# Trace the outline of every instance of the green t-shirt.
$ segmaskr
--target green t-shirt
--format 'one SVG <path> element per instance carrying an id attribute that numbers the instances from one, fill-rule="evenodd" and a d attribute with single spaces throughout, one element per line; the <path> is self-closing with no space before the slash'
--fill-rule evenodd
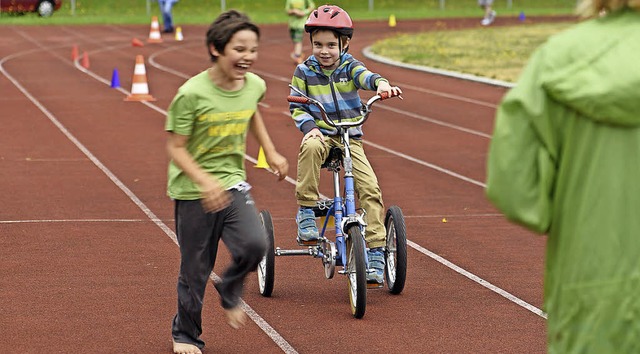
<path id="1" fill-rule="evenodd" d="M 308 16 L 311 12 L 311 11 L 315 6 L 313 0 L 287 0 L 285 6 L 285 10 L 296 9 L 301 10 L 306 14 L 302 18 L 294 15 L 289 15 L 288 26 L 292 29 L 298 29 L 303 30 Z"/>
<path id="2" fill-rule="evenodd" d="M 169 108 L 164 130 L 189 137 L 186 148 L 200 167 L 217 179 L 226 189 L 246 180 L 244 158 L 246 150 L 246 138 L 250 121 L 257 109 L 258 102 L 263 98 L 266 91 L 266 84 L 258 75 L 246 73 L 244 86 L 239 91 L 226 91 L 216 86 L 209 77 L 206 70 L 191 78 L 180 87 Z M 170 162 L 168 172 L 168 194 L 172 199 L 191 200 L 201 199 L 200 189 L 187 175 L 172 162 Z"/>

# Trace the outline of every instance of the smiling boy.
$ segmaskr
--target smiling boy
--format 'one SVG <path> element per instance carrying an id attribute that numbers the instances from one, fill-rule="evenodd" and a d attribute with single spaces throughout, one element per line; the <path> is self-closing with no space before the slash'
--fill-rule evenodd
<path id="1" fill-rule="evenodd" d="M 202 330 L 202 308 L 206 285 L 215 263 L 219 240 L 223 242 L 230 252 L 232 261 L 216 285 L 228 324 L 234 328 L 242 326 L 247 318 L 241 307 L 240 300 L 246 275 L 255 269 L 266 251 L 266 238 L 247 181 L 244 161 L 247 132 L 251 131 L 263 149 L 268 163 L 282 181 L 287 176 L 288 161 L 277 152 L 268 134 L 258 108 L 266 90 L 265 82 L 258 76 L 248 71 L 257 59 L 260 30 L 243 14 L 232 10 L 222 13 L 207 30 L 207 47 L 213 64 L 209 69 L 195 75 L 180 87 L 169 108 L 165 129 L 169 132 L 167 148 L 171 160 L 168 175 L 168 194 L 175 202 L 176 232 L 180 248 L 181 258 L 177 289 L 178 297 L 178 309 L 172 323 L 173 352 L 180 354 L 200 354 L 205 344 L 200 337 Z"/>
<path id="2" fill-rule="evenodd" d="M 358 94 L 358 89 L 371 90 L 392 95 L 398 95 L 402 92 L 400 88 L 391 86 L 381 75 L 369 71 L 362 63 L 347 53 L 354 29 L 351 19 L 346 11 L 335 5 L 323 5 L 311 13 L 305 25 L 305 31 L 311 34 L 312 55 L 296 68 L 291 85 L 308 96 L 321 102 L 332 120 L 357 121 L 360 117 L 361 100 Z M 327 157 L 331 147 L 342 145 L 336 130 L 325 123 L 317 111 L 312 111 L 309 106 L 290 102 L 290 110 L 297 126 L 303 134 L 298 159 L 296 197 L 299 207 L 296 217 L 298 228 L 297 239 L 300 244 L 317 243 L 319 236 L 312 207 L 316 205 L 319 195 L 320 167 Z M 386 243 L 386 233 L 383 218 L 384 207 L 381 190 L 376 176 L 365 154 L 361 139 L 363 134 L 362 126 L 349 129 L 355 187 L 361 207 L 366 211 L 366 219 L 367 225 L 365 239 L 367 243 L 369 264 L 371 268 L 367 275 L 367 282 L 382 285 L 384 276 L 384 255 L 383 248 Z M 290 95 L 299 95 L 293 89 Z"/>

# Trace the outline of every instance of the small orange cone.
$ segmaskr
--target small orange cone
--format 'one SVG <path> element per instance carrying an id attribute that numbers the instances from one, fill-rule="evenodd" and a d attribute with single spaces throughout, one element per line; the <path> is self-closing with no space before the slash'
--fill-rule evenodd
<path id="1" fill-rule="evenodd" d="M 78 46 L 76 45 L 75 44 L 72 48 L 72 50 L 71 57 L 73 61 L 77 60 L 79 56 L 78 50 Z"/>
<path id="2" fill-rule="evenodd" d="M 179 26 L 177 27 L 176 28 L 175 40 L 177 41 L 183 41 L 184 39 L 182 32 L 182 30 L 180 26 Z"/>
<path id="3" fill-rule="evenodd" d="M 150 95 L 147 82 L 146 71 L 144 61 L 144 57 L 141 55 L 137 55 L 136 58 L 134 72 L 132 82 L 132 86 L 130 95 L 125 98 L 125 101 L 155 101 L 156 99 Z"/>
<path id="4" fill-rule="evenodd" d="M 153 16 L 150 31 L 149 37 L 147 41 L 149 43 L 159 43 L 163 42 L 162 38 L 160 33 L 158 20 L 157 16 Z"/>
<path id="5" fill-rule="evenodd" d="M 257 160 L 257 164 L 253 167 L 260 168 L 270 168 L 269 164 L 267 163 L 265 155 L 262 147 L 260 147 L 258 156 Z"/>
<path id="6" fill-rule="evenodd" d="M 131 43 L 133 47 L 143 47 L 144 45 L 144 43 L 138 39 L 137 38 L 133 38 Z"/>
<path id="7" fill-rule="evenodd" d="M 89 58 L 87 52 L 83 52 L 82 60 L 81 62 L 81 66 L 87 69 L 88 69 L 90 65 L 89 60 Z"/>

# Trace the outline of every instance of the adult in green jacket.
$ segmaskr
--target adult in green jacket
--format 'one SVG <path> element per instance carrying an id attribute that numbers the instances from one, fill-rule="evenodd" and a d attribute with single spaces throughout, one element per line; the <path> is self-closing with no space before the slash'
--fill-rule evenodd
<path id="1" fill-rule="evenodd" d="M 548 234 L 544 286 L 544 308 L 548 315 L 548 353 L 640 353 L 640 214 L 640 138 L 640 0 L 585 0 L 582 8 L 592 18 L 552 37 L 534 53 L 517 84 L 505 97 L 499 107 L 488 159 L 487 197 L 511 220 L 542 234 Z"/>

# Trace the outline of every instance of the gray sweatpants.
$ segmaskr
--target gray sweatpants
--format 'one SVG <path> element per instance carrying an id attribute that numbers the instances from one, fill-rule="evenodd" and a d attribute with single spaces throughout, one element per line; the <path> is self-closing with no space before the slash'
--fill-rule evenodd
<path id="1" fill-rule="evenodd" d="M 178 309 L 172 324 L 172 335 L 175 342 L 194 344 L 200 348 L 204 347 L 204 342 L 199 338 L 202 331 L 202 323 L 201 318 L 205 288 L 215 263 L 220 238 L 231 253 L 232 261 L 222 276 L 222 281 L 215 286 L 221 297 L 222 308 L 229 309 L 238 305 L 243 289 L 243 281 L 248 273 L 255 270 L 266 251 L 266 237 L 253 201 L 249 193 L 231 190 L 233 201 L 226 209 L 215 213 L 205 213 L 199 200 L 188 201 L 184 200 L 175 200 L 176 231 L 181 255 L 181 261 L 177 287 L 178 301 Z"/>

